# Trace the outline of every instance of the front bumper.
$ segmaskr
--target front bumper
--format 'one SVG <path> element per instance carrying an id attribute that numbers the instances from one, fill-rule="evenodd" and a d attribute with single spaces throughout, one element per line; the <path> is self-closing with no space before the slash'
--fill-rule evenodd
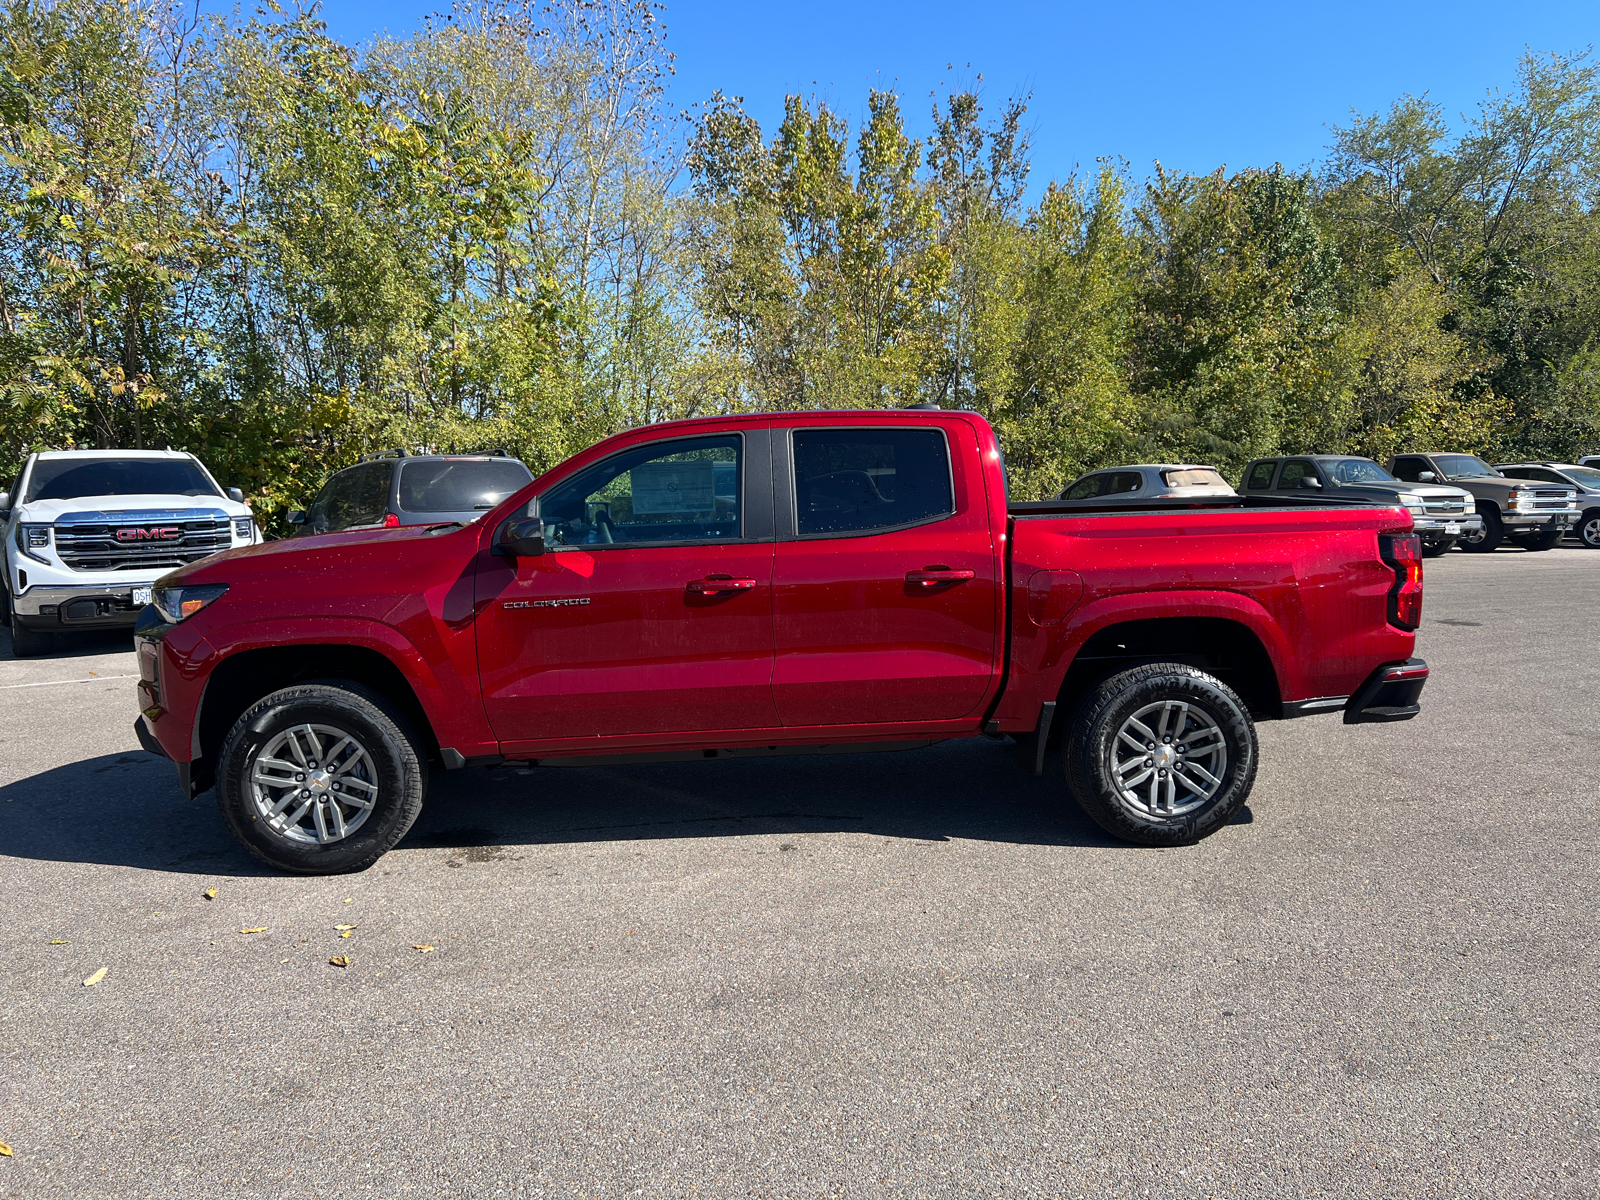
<path id="1" fill-rule="evenodd" d="M 134 587 L 148 588 L 150 583 L 123 584 L 35 585 L 12 598 L 12 611 L 28 628 L 47 632 L 76 629 L 132 628 L 143 605 L 133 604 Z"/>
<path id="2" fill-rule="evenodd" d="M 1575 511 L 1542 512 L 1536 510 L 1531 512 L 1505 512 L 1500 516 L 1503 526 L 1522 529 L 1535 528 L 1564 528 L 1576 523 L 1579 514 Z"/>
<path id="3" fill-rule="evenodd" d="M 1444 536 L 1455 537 L 1480 532 L 1484 526 L 1483 516 L 1475 513 L 1453 516 L 1413 515 L 1414 532 L 1423 536 Z M 1456 527 L 1452 532 L 1451 526 Z"/>

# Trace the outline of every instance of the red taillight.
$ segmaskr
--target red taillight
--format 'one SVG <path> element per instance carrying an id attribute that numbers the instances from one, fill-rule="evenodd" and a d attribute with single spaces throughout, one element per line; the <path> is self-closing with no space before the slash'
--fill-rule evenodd
<path id="1" fill-rule="evenodd" d="M 1379 535 L 1380 557 L 1395 571 L 1396 581 L 1388 595 L 1388 619 L 1391 624 L 1405 630 L 1415 630 L 1420 624 L 1423 587 L 1422 559 L 1420 538 L 1416 534 L 1402 535 Z"/>
<path id="2" fill-rule="evenodd" d="M 386 515 L 383 523 L 383 527 L 388 528 L 393 528 L 400 527 L 401 523 L 400 519 L 397 514 L 391 512 Z"/>

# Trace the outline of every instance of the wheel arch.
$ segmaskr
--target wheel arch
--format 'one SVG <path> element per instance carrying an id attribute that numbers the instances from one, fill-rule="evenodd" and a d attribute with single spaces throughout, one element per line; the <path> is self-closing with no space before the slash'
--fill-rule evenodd
<path id="1" fill-rule="evenodd" d="M 244 650 L 223 659 L 211 671 L 200 699 L 194 725 L 193 764 L 195 793 L 209 788 L 217 755 L 226 736 L 240 715 L 262 698 L 285 687 L 314 680 L 357 682 L 388 700 L 409 723 L 422 744 L 418 748 L 426 758 L 439 755 L 438 739 L 421 701 L 399 666 L 376 648 L 339 643 L 298 643 Z"/>
<path id="2" fill-rule="evenodd" d="M 1131 667 L 1154 662 L 1180 662 L 1209 672 L 1233 689 L 1257 718 L 1270 719 L 1282 716 L 1282 688 L 1274 658 L 1256 631 L 1243 621 L 1226 616 L 1159 616 L 1131 618 L 1107 624 L 1090 635 L 1071 659 L 1056 698 L 1061 711 L 1065 711 L 1104 678 Z"/>

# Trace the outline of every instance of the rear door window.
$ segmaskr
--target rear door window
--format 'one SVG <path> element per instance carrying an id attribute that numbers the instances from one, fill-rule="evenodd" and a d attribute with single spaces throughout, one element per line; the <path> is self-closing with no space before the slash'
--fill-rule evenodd
<path id="1" fill-rule="evenodd" d="M 1134 493 L 1142 490 L 1144 481 L 1141 472 L 1115 472 L 1110 474 L 1103 495 L 1112 496 Z"/>
<path id="2" fill-rule="evenodd" d="M 514 460 L 458 458 L 400 463 L 398 506 L 402 511 L 413 513 L 468 513 L 492 508 L 532 479 L 532 475 L 524 465 Z"/>
<path id="3" fill-rule="evenodd" d="M 1097 474 L 1084 477 L 1073 484 L 1063 495 L 1062 499 L 1075 500 L 1081 500 L 1096 497 L 1107 476 Z"/>
<path id="4" fill-rule="evenodd" d="M 1399 457 L 1394 462 L 1393 473 L 1398 480 L 1406 482 L 1421 482 L 1420 476 L 1423 472 L 1432 470 L 1431 466 L 1426 459 L 1414 457 Z"/>
<path id="5" fill-rule="evenodd" d="M 1269 489 L 1271 486 L 1273 471 L 1276 465 L 1276 460 L 1266 460 L 1257 463 L 1252 466 L 1245 486 L 1250 489 Z"/>
<path id="6" fill-rule="evenodd" d="M 1320 485 L 1315 466 L 1308 460 L 1288 460 L 1283 467 L 1278 484 L 1279 490 L 1313 489 Z"/>
<path id="7" fill-rule="evenodd" d="M 555 487 L 541 499 L 541 515 L 546 524 L 546 537 L 556 547 L 732 541 L 741 539 L 742 439 L 736 435 L 656 442 L 614 455 Z"/>
<path id="8" fill-rule="evenodd" d="M 935 521 L 955 513 L 949 449 L 943 431 L 931 428 L 878 429 L 843 427 L 823 430 L 795 430 L 793 444 L 796 531 L 801 536 L 840 536 L 877 532 Z"/>

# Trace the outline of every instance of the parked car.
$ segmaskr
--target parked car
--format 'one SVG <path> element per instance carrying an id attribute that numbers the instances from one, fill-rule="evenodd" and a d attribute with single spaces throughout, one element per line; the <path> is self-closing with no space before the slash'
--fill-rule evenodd
<path id="1" fill-rule="evenodd" d="M 1035 774 L 1061 712 L 1067 791 L 1103 828 L 1137 844 L 1184 845 L 1222 829 L 1248 797 L 1259 761 L 1254 720 L 1340 712 L 1348 724 L 1414 717 L 1428 667 L 1412 657 L 1423 589 L 1419 541 L 1393 508 L 1226 497 L 1180 510 L 1078 513 L 1059 501 L 1007 504 L 1000 450 L 992 427 L 974 412 L 828 412 L 728 415 L 633 429 L 581 452 L 464 526 L 357 529 L 243 549 L 167 577 L 139 619 L 139 740 L 172 760 L 188 796 L 213 786 L 229 827 L 255 855 L 284 870 L 322 874 L 364 869 L 400 839 L 419 813 L 431 759 L 448 769 L 509 759 L 550 767 L 790 753 L 906 749 L 955 737 L 1016 735 Z"/>
<path id="2" fill-rule="evenodd" d="M 1577 465 L 1588 467 L 1600 468 L 1600 455 L 1580 456 Z"/>
<path id="3" fill-rule="evenodd" d="M 1136 505 L 1155 501 L 1237 495 L 1234 490 L 1213 466 L 1199 464 L 1138 464 L 1099 469 L 1082 476 L 1062 491 L 1059 500 L 1093 506 L 1125 504 Z"/>
<path id="4" fill-rule="evenodd" d="M 1583 544 L 1590 548 L 1600 548 L 1600 467 L 1541 461 L 1510 464 L 1497 464 L 1496 468 L 1505 477 L 1566 486 L 1575 489 L 1579 516 L 1572 530 Z"/>
<path id="5" fill-rule="evenodd" d="M 391 527 L 472 521 L 533 479 L 524 463 L 502 451 L 461 455 L 410 454 L 400 448 L 374 455 L 329 477 L 308 510 L 291 510 L 285 517 L 296 529 L 290 537 L 304 537 L 372 526 Z"/>
<path id="6" fill-rule="evenodd" d="M 1329 499 L 1397 504 L 1409 510 L 1425 557 L 1435 557 L 1448 551 L 1459 538 L 1482 530 L 1482 518 L 1476 514 L 1473 495 L 1461 488 L 1433 483 L 1403 483 L 1370 459 L 1345 455 L 1306 455 L 1252 460 L 1245 469 L 1241 491 L 1246 496 L 1292 495 L 1303 496 L 1309 492 Z"/>
<path id="7" fill-rule="evenodd" d="M 1464 532 L 1458 542 L 1462 549 L 1484 552 L 1495 550 L 1506 537 L 1526 550 L 1547 550 L 1555 546 L 1578 517 L 1575 491 L 1569 487 L 1542 486 L 1507 479 L 1482 459 L 1469 454 L 1432 452 L 1394 456 L 1387 467 L 1394 476 L 1406 482 L 1450 482 L 1468 490 L 1475 498 L 1483 523 L 1481 532 Z"/>
<path id="8" fill-rule="evenodd" d="M 238 489 L 220 487 L 198 458 L 175 450 L 44 451 L 28 456 L 14 486 L 0 494 L 0 525 L 4 530 L 4 581 L 0 588 L 0 614 L 10 621 L 13 652 L 22 658 L 47 653 L 58 634 L 133 627 L 139 611 L 149 602 L 152 583 L 166 572 L 223 550 L 261 541 L 252 512 Z"/>

